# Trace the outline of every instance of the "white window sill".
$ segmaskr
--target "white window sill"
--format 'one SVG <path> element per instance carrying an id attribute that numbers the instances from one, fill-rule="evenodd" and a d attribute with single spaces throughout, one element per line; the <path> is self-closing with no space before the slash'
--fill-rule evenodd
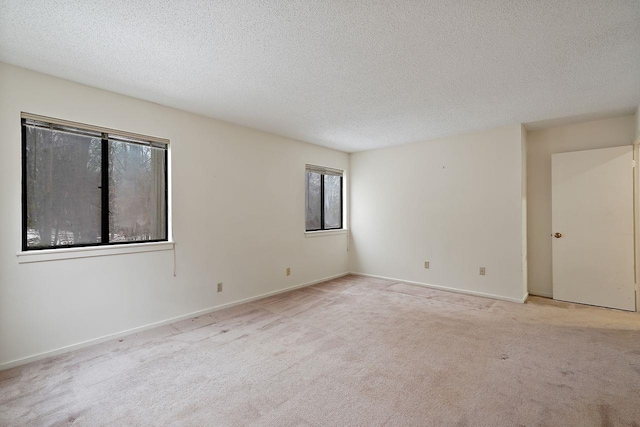
<path id="1" fill-rule="evenodd" d="M 71 248 L 51 249 L 27 251 L 22 251 L 17 253 L 18 263 L 28 263 L 92 257 L 108 256 L 124 254 L 161 251 L 174 250 L 174 242 L 154 242 L 152 243 L 137 243 L 117 245 L 99 246 Z"/>
<path id="2" fill-rule="evenodd" d="M 325 230 L 315 231 L 305 232 L 305 237 L 316 237 L 334 235 L 345 234 L 347 233 L 347 229 L 339 229 L 335 230 Z"/>

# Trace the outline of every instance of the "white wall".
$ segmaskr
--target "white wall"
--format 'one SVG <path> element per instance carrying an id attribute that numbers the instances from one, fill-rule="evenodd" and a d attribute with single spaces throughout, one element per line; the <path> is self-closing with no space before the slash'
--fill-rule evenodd
<path id="1" fill-rule="evenodd" d="M 552 231 L 551 208 L 551 154 L 556 153 L 628 145 L 632 143 L 635 130 L 635 117 L 631 115 L 621 117 L 532 131 L 528 132 L 527 138 L 528 146 L 527 160 L 528 180 L 528 250 L 529 292 L 536 295 L 552 297 L 552 268 L 551 235 Z"/>
<path id="2" fill-rule="evenodd" d="M 2 227 L 2 243 L 0 247 L 0 368 L 12 365 L 17 360 L 114 333 L 347 272 L 346 234 L 308 238 L 304 235 L 304 184 L 305 162 L 346 169 L 349 161 L 347 154 L 299 142 L 103 91 L 0 63 L 0 223 Z M 16 256 L 21 244 L 21 160 L 20 111 L 171 139 L 173 227 L 176 243 L 177 277 L 173 276 L 173 251 L 143 253 L 25 264 L 19 264 Z M 215 288 L 218 281 L 224 282 L 224 292 L 217 294 Z M 285 267 L 292 267 L 292 276 L 285 277 Z"/>
<path id="3" fill-rule="evenodd" d="M 430 141 L 352 154 L 350 163 L 351 189 L 351 226 L 350 263 L 351 271 L 432 285 L 515 300 L 523 300 L 527 287 L 523 280 L 523 223 L 527 214 L 523 211 L 523 143 L 521 125 L 514 125 L 496 129 Z M 478 274 L 480 265 L 486 268 L 486 277 Z M 424 260 L 430 261 L 430 269 L 424 269 Z"/>

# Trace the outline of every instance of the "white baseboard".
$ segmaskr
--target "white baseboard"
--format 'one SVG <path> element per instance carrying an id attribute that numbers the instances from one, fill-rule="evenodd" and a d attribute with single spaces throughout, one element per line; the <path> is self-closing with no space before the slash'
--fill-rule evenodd
<path id="1" fill-rule="evenodd" d="M 412 281 L 402 279 L 386 277 L 382 276 L 357 272 L 350 272 L 350 274 L 376 278 L 387 280 L 400 282 L 424 287 L 446 291 L 468 295 L 476 296 L 519 303 L 525 303 L 529 294 L 527 293 L 521 298 L 514 298 L 480 292 L 454 288 L 444 286 Z"/>
<path id="2" fill-rule="evenodd" d="M 174 323 L 183 320 L 208 314 L 217 311 L 279 294 L 320 283 L 330 280 L 348 275 L 349 272 L 342 273 L 297 285 L 259 295 L 193 312 L 184 315 L 178 316 L 111 334 L 55 349 L 0 364 L 0 371 L 26 364 L 79 349 L 111 340 L 141 332 L 149 329 Z"/>
<path id="3" fill-rule="evenodd" d="M 529 294 L 533 296 L 538 296 L 553 299 L 553 297 L 552 293 L 543 292 L 535 291 L 531 291 L 530 289 Z"/>

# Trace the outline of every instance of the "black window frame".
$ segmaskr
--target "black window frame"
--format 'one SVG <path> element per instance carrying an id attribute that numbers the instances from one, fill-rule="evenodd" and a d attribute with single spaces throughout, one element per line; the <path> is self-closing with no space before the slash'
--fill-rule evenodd
<path id="1" fill-rule="evenodd" d="M 108 143 L 114 131 L 100 130 L 101 136 L 101 181 L 100 185 L 101 195 L 101 242 L 47 246 L 29 247 L 27 234 L 28 228 L 28 211 L 27 204 L 28 200 L 27 151 L 27 121 L 33 120 L 48 124 L 47 118 L 29 119 L 21 116 L 21 137 L 22 195 L 22 252 L 31 251 L 88 247 L 97 247 L 132 244 L 143 244 L 169 241 L 169 203 L 168 199 L 169 183 L 168 175 L 169 163 L 169 144 L 165 142 L 164 153 L 164 180 L 165 184 L 164 195 L 164 232 L 165 238 L 144 240 L 109 242 L 110 227 L 109 222 L 109 169 Z M 83 130 L 82 124 L 73 123 L 74 129 Z M 119 142 L 137 143 L 123 140 Z M 129 132 L 122 132 L 123 135 L 129 135 Z M 150 143 L 145 145 L 158 146 L 158 145 Z"/>
<path id="2" fill-rule="evenodd" d="M 344 171 L 339 171 L 339 174 L 335 173 L 324 173 L 323 170 L 330 170 L 329 168 L 319 167 L 320 166 L 307 165 L 305 172 L 305 180 L 308 173 L 315 173 L 320 175 L 320 224 L 321 228 L 315 229 L 308 229 L 306 225 L 306 216 L 307 212 L 305 208 L 305 232 L 316 232 L 327 231 L 344 230 Z M 339 176 L 340 180 L 340 223 L 339 227 L 325 227 L 325 196 L 324 191 L 325 183 L 325 176 Z M 305 187 L 305 205 L 308 205 L 308 189 Z"/>

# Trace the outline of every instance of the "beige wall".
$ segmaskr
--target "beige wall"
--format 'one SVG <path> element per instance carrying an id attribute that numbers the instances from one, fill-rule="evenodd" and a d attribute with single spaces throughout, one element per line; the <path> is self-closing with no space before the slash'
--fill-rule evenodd
<path id="1" fill-rule="evenodd" d="M 523 225 L 525 221 L 523 175 L 523 142 L 521 125 L 514 125 L 500 128 L 430 141 L 352 154 L 350 162 L 351 216 L 350 264 L 351 271 L 517 301 L 522 301 L 527 290 L 523 278 Z M 479 266 L 486 267 L 486 276 L 479 276 Z M 428 260 L 431 268 L 425 270 L 423 262 Z"/>
<path id="2" fill-rule="evenodd" d="M 527 139 L 528 150 L 527 154 L 528 240 L 528 287 L 531 294 L 552 297 L 552 278 L 551 227 L 551 154 L 556 153 L 628 145 L 633 142 L 635 129 L 635 117 L 631 115 L 622 117 L 595 121 L 528 132 Z"/>
<path id="3" fill-rule="evenodd" d="M 0 369 L 43 353 L 124 331 L 348 272 L 346 234 L 304 238 L 305 162 L 343 169 L 348 169 L 348 154 L 264 133 L 85 86 L 0 63 L 0 223 L 2 227 L 2 243 L 0 247 Z M 20 264 L 16 255 L 21 246 L 21 138 L 20 111 L 171 139 L 172 211 L 176 250 Z M 224 292 L 216 293 L 216 282 L 224 282 Z M 286 267 L 293 269 L 290 277 L 285 276 Z M 174 278 L 174 254 L 178 274 Z"/>
<path id="4" fill-rule="evenodd" d="M 636 112 L 635 116 L 636 126 L 636 130 L 635 137 L 636 135 L 636 140 L 640 138 L 640 105 L 639 105 Z"/>
<path id="5" fill-rule="evenodd" d="M 521 186 L 522 208 L 522 226 L 521 230 L 522 236 L 522 284 L 524 292 L 528 294 L 528 237 L 527 233 L 528 215 L 528 211 L 527 206 L 528 202 L 527 189 L 527 158 L 528 134 L 526 128 L 522 125 L 520 125 L 521 135 Z"/>

